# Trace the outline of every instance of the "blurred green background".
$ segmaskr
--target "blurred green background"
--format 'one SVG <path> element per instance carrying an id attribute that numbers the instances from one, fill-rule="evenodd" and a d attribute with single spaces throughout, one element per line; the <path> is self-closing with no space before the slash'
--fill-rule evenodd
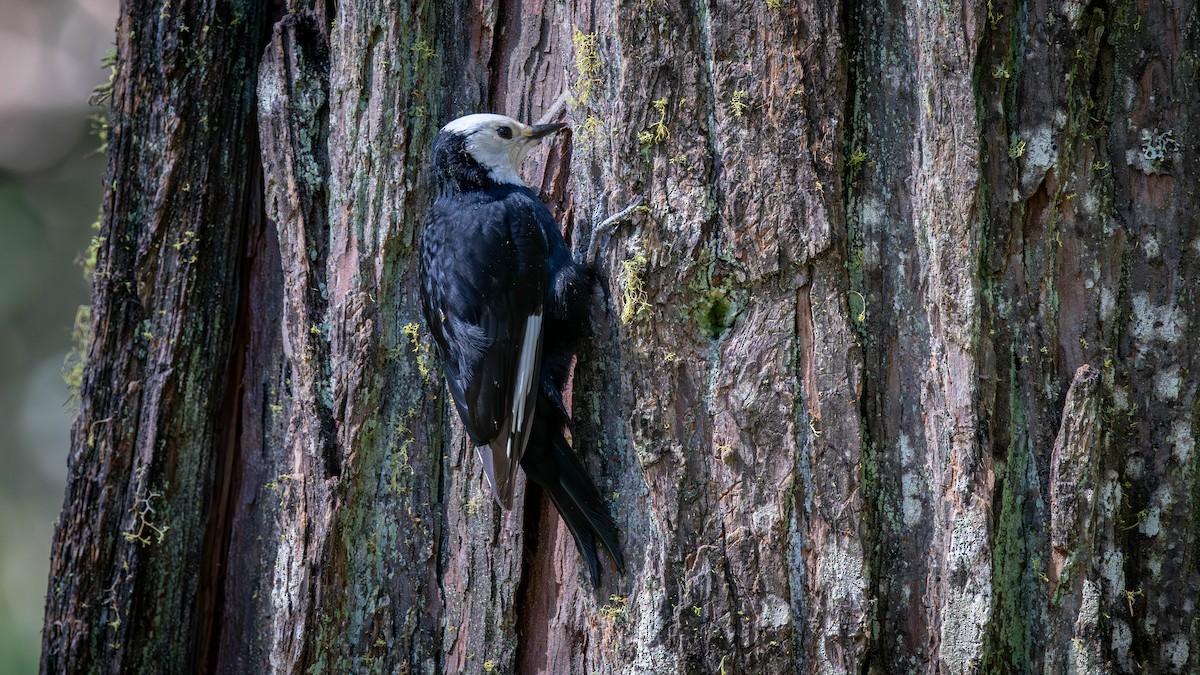
<path id="1" fill-rule="evenodd" d="M 100 63 L 112 45 L 118 0 L 0 0 L 0 674 L 37 672 L 44 595 L 53 523 L 61 507 L 70 429 L 75 408 L 63 379 L 63 363 L 72 345 L 72 328 L 77 308 L 88 301 L 89 285 L 76 261 L 85 253 L 97 218 L 105 160 L 88 118 L 100 112 L 87 106 L 91 89 L 109 77 Z"/>

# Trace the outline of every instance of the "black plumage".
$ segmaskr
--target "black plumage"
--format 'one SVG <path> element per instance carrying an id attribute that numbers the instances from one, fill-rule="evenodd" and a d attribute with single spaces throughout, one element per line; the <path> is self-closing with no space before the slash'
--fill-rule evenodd
<path id="1" fill-rule="evenodd" d="M 421 269 L 424 314 L 445 369 L 447 384 L 468 436 L 477 447 L 488 478 L 501 505 L 510 508 L 517 464 L 547 493 L 570 530 L 595 584 L 599 582 L 600 566 L 595 543 L 597 537 L 622 572 L 624 567 L 615 525 L 598 490 L 564 435 L 570 421 L 561 394 L 586 323 L 596 278 L 589 267 L 575 262 L 549 210 L 516 176 L 516 170 L 528 149 L 563 125 L 531 127 L 499 115 L 472 115 L 448 124 L 434 140 L 433 167 L 439 194 L 431 212 L 422 242 Z"/>

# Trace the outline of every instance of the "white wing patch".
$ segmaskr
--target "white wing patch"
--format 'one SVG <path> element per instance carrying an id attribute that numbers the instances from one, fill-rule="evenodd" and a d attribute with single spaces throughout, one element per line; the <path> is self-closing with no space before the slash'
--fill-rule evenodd
<path id="1" fill-rule="evenodd" d="M 512 451 L 514 441 L 518 439 L 518 430 L 523 428 L 529 392 L 533 382 L 542 322 L 541 313 L 527 317 L 518 370 L 513 395 L 512 404 L 510 434 L 506 447 L 506 454 L 510 462 L 513 455 Z"/>

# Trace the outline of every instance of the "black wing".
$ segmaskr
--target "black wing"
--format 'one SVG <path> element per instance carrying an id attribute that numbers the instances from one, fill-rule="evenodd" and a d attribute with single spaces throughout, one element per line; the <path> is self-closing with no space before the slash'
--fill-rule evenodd
<path id="1" fill-rule="evenodd" d="M 510 507 L 516 470 L 532 425 L 540 366 L 543 306 L 547 276 L 547 243 L 539 220 L 550 217 L 544 206 L 530 195 L 514 191 L 499 199 L 484 195 L 443 197 L 434 205 L 424 239 L 421 259 L 423 302 L 426 320 L 443 360 L 447 384 L 467 432 L 478 449 L 487 477 L 502 505 Z"/>

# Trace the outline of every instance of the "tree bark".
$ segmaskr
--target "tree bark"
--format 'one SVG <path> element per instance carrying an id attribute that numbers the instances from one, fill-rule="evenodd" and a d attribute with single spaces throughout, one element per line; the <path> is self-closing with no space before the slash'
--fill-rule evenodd
<path id="1" fill-rule="evenodd" d="M 1195 4 L 890 1 L 414 2 L 126 3 L 120 19 L 108 175 L 87 362 L 64 507 L 55 535 L 42 661 L 43 672 L 309 672 L 1188 673 L 1200 668 L 1200 465 L 1196 363 L 1200 229 L 1196 226 L 1198 14 Z M 577 255 L 598 267 L 605 287 L 573 376 L 573 440 L 616 516 L 630 570 L 592 588 L 555 510 L 532 486 L 508 513 L 496 508 L 448 399 L 418 310 L 416 251 L 432 192 L 426 168 L 433 135 L 454 116 L 482 110 L 567 120 L 573 130 L 527 162 L 524 174 L 554 211 Z"/>

